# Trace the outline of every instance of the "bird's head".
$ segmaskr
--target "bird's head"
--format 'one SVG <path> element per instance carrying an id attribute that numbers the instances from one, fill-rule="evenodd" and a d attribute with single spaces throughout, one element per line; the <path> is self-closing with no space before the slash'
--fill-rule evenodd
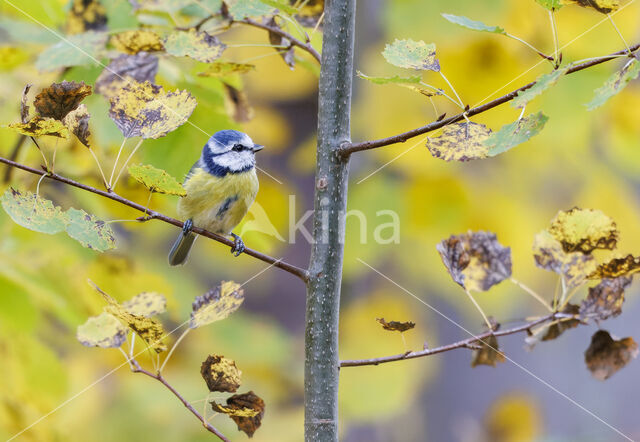
<path id="1" fill-rule="evenodd" d="M 214 134 L 204 146 L 201 159 L 204 167 L 211 175 L 222 176 L 229 174 L 245 172 L 249 171 L 255 167 L 255 153 L 263 148 L 263 146 L 255 144 L 247 134 L 234 130 L 222 130 Z"/>

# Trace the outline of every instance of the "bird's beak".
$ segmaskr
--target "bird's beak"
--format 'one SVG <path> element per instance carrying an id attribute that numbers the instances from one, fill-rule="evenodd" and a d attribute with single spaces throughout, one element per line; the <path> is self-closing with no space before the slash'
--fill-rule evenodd
<path id="1" fill-rule="evenodd" d="M 259 151 L 263 149 L 265 147 L 262 145 L 254 144 L 253 148 L 252 148 L 254 153 Z"/>

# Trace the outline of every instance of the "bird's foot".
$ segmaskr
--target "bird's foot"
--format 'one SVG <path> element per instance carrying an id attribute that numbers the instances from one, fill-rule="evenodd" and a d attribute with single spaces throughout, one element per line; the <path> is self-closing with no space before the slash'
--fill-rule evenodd
<path id="1" fill-rule="evenodd" d="M 182 228 L 183 236 L 185 236 L 189 234 L 192 231 L 193 227 L 193 223 L 192 219 L 187 219 L 184 223 Z"/>
<path id="2" fill-rule="evenodd" d="M 231 253 L 236 257 L 238 256 L 245 251 L 245 245 L 240 236 L 237 235 L 233 233 L 231 233 L 231 235 L 234 239 L 234 244 L 232 248 L 231 249 Z"/>

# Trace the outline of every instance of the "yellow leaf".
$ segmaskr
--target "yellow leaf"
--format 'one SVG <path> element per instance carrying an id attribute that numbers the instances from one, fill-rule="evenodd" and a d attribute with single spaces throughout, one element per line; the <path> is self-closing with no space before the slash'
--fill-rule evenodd
<path id="1" fill-rule="evenodd" d="M 211 392 L 236 392 L 241 384 L 241 376 L 242 372 L 237 368 L 234 361 L 218 355 L 211 355 L 202 363 L 201 370 L 201 374 Z"/>
<path id="2" fill-rule="evenodd" d="M 133 314 L 128 311 L 125 307 L 121 305 L 113 298 L 103 291 L 96 287 L 96 288 L 108 304 L 105 308 L 106 312 L 111 314 L 124 323 L 138 335 L 153 349 L 158 353 L 166 350 L 166 346 L 162 342 L 166 334 L 163 329 L 161 324 L 153 319 Z"/>
<path id="3" fill-rule="evenodd" d="M 604 249 L 613 250 L 616 246 L 618 237 L 618 233 L 616 225 L 614 221 L 599 210 L 574 208 L 568 211 L 560 211 L 553 220 L 548 230 L 551 235 L 561 243 L 565 252 L 572 252 L 579 251 L 585 254 L 589 253 L 595 249 Z"/>
<path id="4" fill-rule="evenodd" d="M 86 32 L 87 31 L 102 31 L 107 29 L 107 12 L 105 7 L 97 0 L 73 0 L 67 19 L 66 26 L 67 34 L 72 35 Z"/>
<path id="5" fill-rule="evenodd" d="M 187 121 L 197 103 L 194 97 L 186 91 L 165 92 L 162 87 L 147 82 L 141 83 L 132 81 L 127 84 L 116 94 L 111 99 L 110 116 L 126 138 L 138 136 L 145 138 L 159 138 L 176 129 Z"/>
<path id="6" fill-rule="evenodd" d="M 245 432 L 250 438 L 261 425 L 261 420 L 264 415 L 265 405 L 264 401 L 250 390 L 248 393 L 233 395 L 227 399 L 227 407 L 222 406 L 214 402 L 210 402 L 214 411 L 226 414 L 237 424 L 239 430 Z"/>
<path id="7" fill-rule="evenodd" d="M 384 318 L 376 318 L 376 321 L 380 323 L 384 330 L 392 331 L 396 331 L 403 332 L 411 329 L 415 327 L 415 323 L 411 322 L 407 322 L 391 321 L 387 322 Z"/>
<path id="8" fill-rule="evenodd" d="M 217 321 L 224 319 L 239 308 L 244 299 L 244 292 L 239 284 L 232 281 L 223 281 L 220 285 L 201 296 L 197 297 L 193 303 L 193 311 L 191 315 L 190 328 L 196 328 Z"/>
<path id="9" fill-rule="evenodd" d="M 482 347 L 478 350 L 474 350 L 471 365 L 473 367 L 480 365 L 487 365 L 495 367 L 497 363 L 504 363 L 506 359 L 503 353 L 500 352 L 496 336 L 492 335 L 476 343 Z"/>
<path id="10" fill-rule="evenodd" d="M 447 125 L 443 129 L 442 134 L 436 137 L 429 137 L 427 140 L 427 147 L 433 156 L 448 161 L 460 161 L 462 162 L 477 159 L 483 159 L 488 157 L 489 147 L 484 144 L 491 134 L 491 130 L 484 125 L 472 122 L 464 122 Z"/>
<path id="11" fill-rule="evenodd" d="M 44 118 L 36 116 L 26 123 L 12 123 L 7 126 L 24 135 L 37 137 L 42 136 L 53 136 L 61 138 L 69 138 L 69 131 L 65 125 L 60 121 L 50 118 Z"/>
<path id="12" fill-rule="evenodd" d="M 162 51 L 164 48 L 160 37 L 154 32 L 146 30 L 133 30 L 131 31 L 126 31 L 112 36 L 110 42 L 119 51 L 129 54 L 136 54 L 142 51 L 149 52 L 158 51 Z"/>

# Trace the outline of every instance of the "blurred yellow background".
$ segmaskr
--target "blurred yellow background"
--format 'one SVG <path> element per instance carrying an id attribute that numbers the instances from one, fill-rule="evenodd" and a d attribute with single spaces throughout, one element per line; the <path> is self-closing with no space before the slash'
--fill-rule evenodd
<path id="1" fill-rule="evenodd" d="M 244 306 L 228 319 L 191 333 L 167 366 L 166 377 L 202 411 L 207 390 L 198 370 L 209 353 L 233 358 L 243 373 L 243 391 L 253 390 L 266 401 L 266 414 L 254 441 L 300 441 L 303 437 L 304 285 L 294 277 L 248 257 L 233 258 L 226 247 L 211 241 L 199 240 L 186 267 L 168 268 L 166 255 L 178 229 L 159 222 L 113 222 L 118 248 L 100 255 L 63 235 L 50 236 L 25 230 L 0 213 L 0 437 L 6 440 L 50 411 L 57 410 L 15 440 L 52 441 L 211 440 L 211 435 L 161 386 L 122 367 L 89 389 L 85 388 L 124 362 L 118 351 L 82 347 L 75 339 L 75 327 L 102 310 L 103 301 L 86 282 L 89 278 L 120 301 L 143 291 L 158 291 L 169 299 L 168 313 L 161 317 L 169 330 L 188 318 L 193 299 L 224 279 L 246 282 Z M 350 216 L 347 223 L 341 325 L 341 358 L 377 357 L 451 342 L 468 336 L 422 303 L 371 270 L 362 260 L 468 329 L 480 332 L 483 320 L 447 273 L 434 246 L 442 239 L 471 229 L 495 231 L 500 242 L 512 248 L 514 276 L 551 299 L 556 276 L 535 267 L 531 252 L 532 241 L 558 211 L 576 206 L 600 209 L 616 221 L 622 234 L 618 249 L 625 253 L 640 249 L 640 84 L 634 82 L 600 109 L 588 113 L 584 104 L 622 62 L 617 60 L 567 77 L 528 106 L 527 114 L 543 110 L 550 118 L 541 134 L 496 159 L 450 164 L 430 156 L 423 137 L 352 156 L 348 209 L 361 210 L 367 218 L 366 244 L 361 243 L 358 219 Z M 471 369 L 468 350 L 375 367 L 344 368 L 341 373 L 341 432 L 343 441 L 616 441 L 622 437 L 553 389 L 561 392 L 631 438 L 640 438 L 636 399 L 640 394 L 637 361 L 605 383 L 592 379 L 582 357 L 595 326 L 579 328 L 527 354 L 522 336 L 505 337 L 500 344 L 514 363 Z M 266 148 L 258 156 L 260 187 L 257 209 L 244 221 L 247 246 L 306 268 L 310 247 L 302 234 L 290 238 L 290 224 L 313 207 L 317 71 L 308 57 L 292 71 L 269 46 L 266 33 L 256 29 L 236 28 L 219 36 L 228 46 L 224 60 L 256 64 L 256 70 L 233 80 L 242 85 L 255 112 L 254 120 L 238 125 L 228 116 L 221 80 L 196 76 L 206 65 L 189 59 L 161 57 L 157 83 L 168 89 L 188 89 L 199 101 L 190 121 L 210 134 L 225 127 L 243 130 Z M 548 13 L 533 0 L 366 0 L 358 3 L 356 68 L 371 76 L 408 74 L 386 63 L 381 54 L 385 44 L 402 37 L 435 43 L 442 68 L 464 102 L 473 106 L 498 97 L 549 71 L 549 65 L 524 45 L 497 35 L 469 31 L 447 22 L 440 13 L 453 13 L 502 27 L 548 53 L 554 52 Z M 8 3 L 0 0 L 0 125 L 18 121 L 21 90 L 29 82 L 36 91 L 58 80 L 59 73 L 39 73 L 33 65 L 38 53 L 58 39 Z M 354 78 L 353 139 L 358 141 L 388 136 L 426 124 L 436 117 L 427 97 L 392 85 L 376 85 Z M 577 7 L 565 7 L 556 14 L 564 62 L 604 55 L 625 47 L 604 14 Z M 145 141 L 134 162 L 154 165 L 181 179 L 198 157 L 208 136 L 187 123 L 164 138 Z M 80 207 L 104 220 L 133 219 L 140 215 L 122 205 L 44 179 L 39 192 L 64 208 Z M 507 281 L 476 297 L 487 313 L 504 322 L 545 312 L 518 288 Z M 48 157 L 57 149 L 56 172 L 99 187 L 99 174 L 86 148 L 75 141 L 40 138 Z M 109 171 L 123 138 L 108 116 L 108 103 L 99 94 L 87 98 L 96 153 Z M 66 17 L 67 0 L 21 0 L 18 7 L 48 27 L 61 30 Z M 640 337 L 636 284 L 628 292 L 623 315 L 603 325 L 615 335 Z M 138 27 L 128 0 L 106 1 L 109 30 L 124 30 Z M 614 20 L 629 43 L 637 43 L 640 3 L 626 0 Z M 394 210 L 400 217 L 400 241 L 396 244 L 375 244 L 374 227 L 389 220 L 376 214 L 382 210 Z M 517 119 L 521 110 L 505 105 L 472 119 L 496 129 Z M 417 322 L 415 329 L 405 333 L 406 347 L 398 334 L 385 332 L 374 319 L 379 317 Z M 63 78 L 94 84 L 102 66 L 72 67 Z M 122 180 L 117 192 L 144 205 L 149 193 L 133 180 Z M 151 208 L 175 217 L 176 196 L 153 195 Z M 234 441 L 247 439 L 228 418 L 217 416 L 211 422 Z M 14 170 L 11 186 L 35 191 L 37 177 Z M 42 157 L 28 142 L 16 160 L 37 168 Z M 18 136 L 0 127 L 0 155 L 8 157 Z M 455 106 L 436 96 L 437 113 L 457 114 Z M 427 73 L 424 80 L 443 89 L 447 85 L 434 73 Z M 270 230 L 269 222 L 284 240 L 258 230 Z"/>

